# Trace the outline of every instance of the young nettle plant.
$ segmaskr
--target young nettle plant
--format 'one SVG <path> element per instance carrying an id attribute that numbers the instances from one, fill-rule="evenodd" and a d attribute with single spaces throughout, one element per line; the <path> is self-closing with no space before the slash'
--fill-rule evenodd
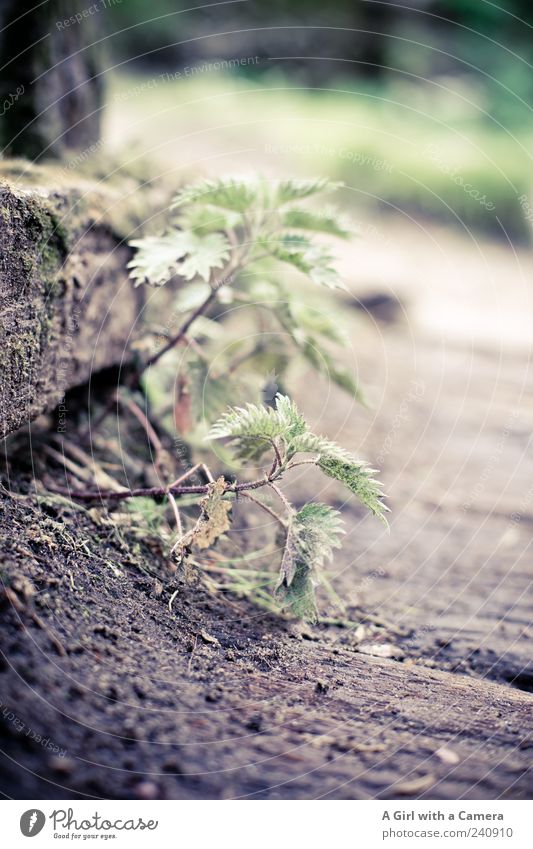
<path id="1" fill-rule="evenodd" d="M 328 439 L 312 433 L 293 401 L 278 393 L 273 407 L 255 404 L 231 408 L 212 426 L 207 438 L 211 440 L 226 440 L 244 472 L 251 465 L 265 464 L 259 477 L 249 481 L 226 480 L 222 475 L 215 481 L 204 464 L 198 464 L 167 486 L 106 491 L 68 491 L 69 496 L 86 501 L 105 498 L 115 502 L 132 498 L 167 498 L 173 507 L 178 535 L 171 551 L 181 563 L 195 549 L 207 549 L 231 530 L 232 501 L 241 497 L 248 499 L 265 510 L 279 525 L 276 541 L 282 552 L 279 575 L 275 590 L 276 598 L 296 616 L 311 621 L 317 620 L 315 588 L 320 582 L 321 568 L 340 544 L 342 533 L 340 512 L 324 504 L 311 501 L 296 511 L 280 487 L 281 480 L 294 468 L 309 464 L 318 467 L 325 475 L 342 483 L 375 515 L 386 524 L 387 507 L 384 503 L 381 485 L 374 477 L 375 470 Z M 185 532 L 177 501 L 185 496 L 197 496 L 201 508 L 194 526 Z M 266 488 L 272 490 L 279 498 L 283 512 L 274 511 L 256 492 Z M 205 484 L 186 484 L 200 465 L 210 480 Z"/>
<path id="2" fill-rule="evenodd" d="M 352 371 L 338 364 L 338 358 L 332 352 L 334 346 L 346 346 L 348 339 L 335 312 L 335 303 L 314 305 L 309 290 L 303 293 L 296 277 L 317 287 L 344 288 L 328 247 L 316 238 L 323 235 L 346 239 L 351 235 L 337 210 L 312 211 L 306 205 L 340 186 L 323 179 L 268 182 L 258 179 L 229 178 L 203 181 L 179 192 L 172 205 L 173 226 L 161 236 L 151 236 L 131 242 L 137 251 L 129 266 L 136 286 L 145 283 L 155 287 L 178 284 L 170 323 L 178 322 L 178 328 L 142 366 L 144 373 L 171 351 L 180 348 L 180 390 L 191 397 L 193 420 L 212 419 L 238 397 L 245 401 L 258 392 L 254 374 L 264 381 L 272 373 L 281 385 L 295 354 L 355 397 L 362 397 Z M 222 308 L 229 315 L 239 308 L 239 323 L 251 322 L 230 340 L 208 317 Z M 167 375 L 169 390 L 176 385 L 174 372 Z"/>
<path id="3" fill-rule="evenodd" d="M 68 493 L 81 500 L 167 499 L 172 508 L 177 533 L 171 550 L 180 563 L 197 550 L 207 549 L 231 531 L 232 501 L 241 497 L 261 507 L 277 522 L 276 542 L 282 552 L 275 597 L 301 619 L 316 620 L 315 590 L 323 565 L 340 545 L 342 533 L 340 513 L 325 504 L 310 502 L 296 510 L 279 486 L 292 469 L 308 464 L 318 467 L 325 475 L 345 485 L 375 515 L 386 523 L 386 505 L 373 469 L 331 441 L 312 432 L 292 400 L 280 391 L 267 403 L 250 403 L 228 407 L 226 398 L 236 394 L 232 381 L 236 372 L 244 362 L 264 369 L 263 353 L 271 356 L 269 364 L 279 374 L 292 349 L 300 352 L 307 361 L 356 397 L 360 392 L 349 370 L 339 368 L 323 341 L 343 343 L 337 321 L 322 311 L 309 309 L 304 299 L 280 280 L 283 265 L 294 267 L 314 284 L 330 288 L 343 287 L 328 250 L 315 236 L 321 233 L 346 238 L 348 234 L 336 212 L 318 213 L 304 207 L 307 200 L 338 187 L 324 180 L 270 182 L 235 178 L 204 181 L 180 191 L 172 206 L 176 214 L 175 226 L 162 236 L 152 236 L 131 243 L 138 250 L 129 266 L 135 283 L 157 286 L 180 280 L 176 309 L 181 317 L 179 329 L 138 368 L 137 381 L 150 396 L 152 381 L 160 371 L 153 369 L 166 354 L 184 346 L 188 356 L 179 363 L 180 375 L 173 374 L 173 385 L 193 384 L 193 375 L 201 377 L 203 396 L 210 395 L 215 419 L 206 437 L 208 441 L 222 440 L 231 457 L 233 476 L 215 479 L 204 462 L 199 462 L 176 479 L 168 463 L 158 463 L 164 453 L 157 431 L 130 393 L 119 393 L 119 399 L 143 425 L 156 455 L 156 465 L 165 482 L 159 486 Z M 221 373 L 212 375 L 205 340 L 214 336 L 206 327 L 210 310 L 235 299 L 258 317 L 254 348 L 230 353 Z M 194 498 L 200 507 L 196 520 L 187 528 L 178 506 L 180 499 Z M 268 489 L 280 499 L 281 513 L 273 509 L 261 496 Z M 268 321 L 274 321 L 282 331 L 272 344 Z M 200 469 L 204 475 L 202 484 L 190 481 Z"/>
<path id="4" fill-rule="evenodd" d="M 293 402 L 286 396 L 277 394 L 274 409 L 252 404 L 230 410 L 213 425 L 209 434 L 210 439 L 228 439 L 235 456 L 242 462 L 261 462 L 267 453 L 273 463 L 261 479 L 241 490 L 244 496 L 250 498 L 250 489 L 267 486 L 276 492 L 284 508 L 284 515 L 273 514 L 280 526 L 277 541 L 283 551 L 276 591 L 278 599 L 300 618 L 315 620 L 317 616 L 314 587 L 320 582 L 320 571 L 325 561 L 331 558 L 334 548 L 339 548 L 342 533 L 341 518 L 338 511 L 322 503 L 310 502 L 296 511 L 277 484 L 290 469 L 307 464 L 316 465 L 325 475 L 343 483 L 375 515 L 386 523 L 387 508 L 383 501 L 381 485 L 374 477 L 375 471 L 334 443 L 323 437 L 313 434 Z M 223 532 L 229 528 L 227 520 L 222 523 Z M 228 485 L 227 491 L 232 492 L 232 486 Z M 267 506 L 254 498 L 262 507 Z"/>

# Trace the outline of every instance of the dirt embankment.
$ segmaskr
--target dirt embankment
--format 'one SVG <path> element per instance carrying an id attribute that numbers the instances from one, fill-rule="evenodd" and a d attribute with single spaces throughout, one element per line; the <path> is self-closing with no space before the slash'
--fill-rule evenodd
<path id="1" fill-rule="evenodd" d="M 324 626 L 298 634 L 283 619 L 263 614 L 244 600 L 209 593 L 193 582 L 177 581 L 156 542 L 138 538 L 59 500 L 2 496 L 0 524 L 5 554 L 2 570 L 2 667 L 0 672 L 1 790 L 6 796 L 21 798 L 311 798 L 420 798 L 523 798 L 531 792 L 532 698 L 521 690 L 421 666 L 415 643 L 406 638 L 400 661 L 364 655 L 352 629 Z M 371 625 L 366 645 L 398 644 L 401 638 Z M 168 599 L 177 588 L 171 612 Z"/>

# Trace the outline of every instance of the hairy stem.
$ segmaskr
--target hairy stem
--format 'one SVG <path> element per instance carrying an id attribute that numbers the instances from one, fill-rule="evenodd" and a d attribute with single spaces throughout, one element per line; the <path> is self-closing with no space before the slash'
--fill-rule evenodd
<path id="1" fill-rule="evenodd" d="M 161 442 L 154 428 L 148 419 L 146 415 L 135 401 L 131 398 L 125 397 L 117 392 L 116 399 L 130 411 L 143 427 L 150 442 L 155 451 L 157 457 L 163 449 Z"/>
<path id="2" fill-rule="evenodd" d="M 266 512 L 270 515 L 277 521 L 286 529 L 286 523 L 284 519 L 267 505 L 259 499 L 247 492 L 242 492 L 241 495 L 247 499 L 251 501 L 262 508 Z"/>
<path id="3" fill-rule="evenodd" d="M 183 529 L 180 515 L 178 507 L 175 499 L 173 495 L 169 491 L 168 498 L 170 503 L 173 511 L 178 535 L 179 540 L 183 535 Z"/>
<path id="4" fill-rule="evenodd" d="M 283 462 L 279 449 L 278 445 L 274 439 L 270 439 L 275 455 L 273 463 L 268 476 L 270 480 L 272 478 L 278 469 L 282 470 Z"/>
<path id="5" fill-rule="evenodd" d="M 290 462 L 287 468 L 291 469 L 299 466 L 306 465 L 315 465 L 318 463 L 319 457 L 314 457 L 316 458 L 311 458 L 294 462 Z"/>
<path id="6" fill-rule="evenodd" d="M 234 258 L 230 262 L 219 279 L 213 283 L 209 294 L 202 304 L 197 307 L 185 321 L 176 334 L 168 340 L 166 344 L 146 361 L 140 369 L 138 373 L 138 378 L 147 369 L 157 363 L 162 356 L 181 342 L 185 337 L 188 331 L 197 318 L 204 315 L 216 298 L 219 289 L 223 286 L 226 281 L 245 266 L 247 256 L 251 248 L 250 244 L 246 243 L 241 246 L 241 250 L 235 250 Z"/>
<path id="7" fill-rule="evenodd" d="M 280 488 L 275 485 L 272 480 L 268 480 L 268 484 L 274 491 L 278 496 L 282 502 L 286 510 L 289 517 L 293 515 L 295 511 L 293 507 L 288 500 Z"/>
<path id="8" fill-rule="evenodd" d="M 185 486 L 175 483 L 167 487 L 146 487 L 113 491 L 104 490 L 100 491 L 78 491 L 60 487 L 55 487 L 49 491 L 66 496 L 72 499 L 83 501 L 104 500 L 117 501 L 124 500 L 134 497 L 147 497 L 158 498 L 166 496 L 170 493 L 175 496 L 194 494 L 203 495 L 209 492 L 209 484 Z M 224 492 L 238 493 L 257 489 L 267 485 L 272 485 L 272 481 L 281 475 L 280 469 L 272 476 L 265 476 L 264 478 L 249 482 L 235 483 L 227 483 Z"/>
<path id="9" fill-rule="evenodd" d="M 213 288 L 203 303 L 193 311 L 180 328 L 178 332 L 172 337 L 168 341 L 163 347 L 149 358 L 139 370 L 138 377 L 146 370 L 155 364 L 165 354 L 177 345 L 183 340 L 191 326 L 198 317 L 204 314 L 216 298 L 217 294 L 217 288 Z"/>

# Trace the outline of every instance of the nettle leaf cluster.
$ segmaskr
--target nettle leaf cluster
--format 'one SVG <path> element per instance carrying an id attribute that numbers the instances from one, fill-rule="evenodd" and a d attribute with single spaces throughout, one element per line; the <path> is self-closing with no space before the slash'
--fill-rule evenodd
<path id="1" fill-rule="evenodd" d="M 325 564 L 340 545 L 343 532 L 340 513 L 325 504 L 311 501 L 298 509 L 290 503 L 279 484 L 292 469 L 308 464 L 348 488 L 370 512 L 386 523 L 386 511 L 381 487 L 372 468 L 327 438 L 313 433 L 292 400 L 279 387 L 295 354 L 357 398 L 361 393 L 352 373 L 339 365 L 333 347 L 347 344 L 333 302 L 313 307 L 309 285 L 303 290 L 297 278 L 316 287 L 339 288 L 343 285 L 324 237 L 348 238 L 349 232 L 336 210 L 316 210 L 309 204 L 339 186 L 323 179 L 275 181 L 227 178 L 202 181 L 181 190 L 172 202 L 172 225 L 165 233 L 131 242 L 136 252 L 129 266 L 134 285 L 173 286 L 172 315 L 160 345 L 138 368 L 136 384 L 144 389 L 146 405 L 162 417 L 170 411 L 174 432 L 189 433 L 202 417 L 210 420 L 206 441 L 217 444 L 217 456 L 232 471 L 215 479 L 203 459 L 173 481 L 173 471 L 163 486 L 107 492 L 109 499 L 168 499 L 176 521 L 176 536 L 172 550 L 180 562 L 198 550 L 210 548 L 230 533 L 233 501 L 243 498 L 264 509 L 276 523 L 276 548 L 282 552 L 273 596 L 296 616 L 313 621 L 318 617 L 314 592 Z M 162 448 L 155 429 L 129 396 L 122 400 L 143 424 L 158 456 Z M 188 505 L 197 503 L 196 517 L 182 517 L 179 500 Z M 281 513 L 272 508 L 263 495 L 269 491 L 280 501 Z M 106 493 L 76 493 L 86 500 L 105 497 Z M 202 484 L 190 482 L 199 470 L 205 476 Z M 238 307 L 239 325 L 232 323 L 231 312 Z M 243 325 L 241 307 L 252 323 Z"/>
<path id="2" fill-rule="evenodd" d="M 238 460 L 260 462 L 266 454 L 273 455 L 272 465 L 260 483 L 269 486 L 277 492 L 285 508 L 285 516 L 277 516 L 280 529 L 276 538 L 282 552 L 276 595 L 283 604 L 287 604 L 295 615 L 310 620 L 317 619 L 315 587 L 320 581 L 320 571 L 325 561 L 331 559 L 334 549 L 340 547 L 342 531 L 340 513 L 325 504 L 310 502 L 296 511 L 275 483 L 292 469 L 305 464 L 315 465 L 328 476 L 344 484 L 374 514 L 386 524 L 387 507 L 384 503 L 381 485 L 374 476 L 376 471 L 331 441 L 311 432 L 296 406 L 288 397 L 277 394 L 274 408 L 251 404 L 229 410 L 210 428 L 209 439 L 226 439 Z M 312 454 L 312 458 L 302 456 Z"/>
<path id="3" fill-rule="evenodd" d="M 289 369 L 299 359 L 360 400 L 362 396 L 353 371 L 339 363 L 339 348 L 347 347 L 348 339 L 339 316 L 339 308 L 332 297 L 326 300 L 318 287 L 334 290 L 344 288 L 325 238 L 349 239 L 350 232 L 338 211 L 325 208 L 317 212 L 307 206 L 340 187 L 323 179 L 274 181 L 228 178 L 202 181 L 180 191 L 171 205 L 172 224 L 165 234 L 133 241 L 136 253 L 129 266 L 135 285 L 147 284 L 158 288 L 172 282 L 171 323 L 181 324 L 181 318 L 195 317 L 177 343 L 187 343 L 174 350 L 173 368 L 179 367 L 186 380 L 182 388 L 192 405 L 193 420 L 211 419 L 229 404 L 256 396 L 271 374 L 282 387 Z M 226 334 L 208 317 L 222 316 Z M 174 385 L 174 372 L 168 367 L 168 390 Z M 162 331 L 172 341 L 175 335 Z M 150 365 L 159 358 L 157 352 Z"/>

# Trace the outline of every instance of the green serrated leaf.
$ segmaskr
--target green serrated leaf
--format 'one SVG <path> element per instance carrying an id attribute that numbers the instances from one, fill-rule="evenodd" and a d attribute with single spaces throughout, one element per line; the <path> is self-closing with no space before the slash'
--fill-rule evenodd
<path id="1" fill-rule="evenodd" d="M 179 269 L 179 274 L 187 280 L 191 280 L 197 276 L 208 282 L 213 269 L 222 268 L 230 255 L 230 246 L 226 237 L 219 233 L 213 233 L 202 236 L 191 233 L 188 253 Z"/>
<path id="2" fill-rule="evenodd" d="M 247 211 L 256 201 L 256 191 L 252 182 L 248 178 L 230 178 L 206 179 L 183 189 L 175 196 L 171 209 L 177 209 L 190 204 L 199 204 L 212 206 L 240 213 Z"/>
<path id="3" fill-rule="evenodd" d="M 275 595 L 282 605 L 287 606 L 296 618 L 315 624 L 318 622 L 318 611 L 316 603 L 315 588 L 310 571 L 302 561 L 297 561 L 295 568 L 295 574 L 290 586 L 280 585 L 276 591 Z"/>
<path id="4" fill-rule="evenodd" d="M 344 291 L 348 291 L 346 287 L 343 283 L 336 269 L 329 263 L 333 260 L 327 253 L 318 249 L 313 257 L 307 256 L 311 266 L 308 272 L 310 278 L 315 284 L 327 287 L 333 289 L 337 288 Z"/>
<path id="5" fill-rule="evenodd" d="M 252 404 L 241 407 L 230 408 L 211 428 L 208 438 L 213 439 L 228 438 L 232 440 L 230 444 L 236 456 L 242 459 L 251 459 L 258 460 L 272 445 L 272 440 L 278 437 L 288 440 L 307 430 L 306 422 L 299 413 L 294 403 L 286 396 L 278 394 L 275 399 L 275 408 Z"/>
<path id="6" fill-rule="evenodd" d="M 386 514 L 389 509 L 383 501 L 382 485 L 374 478 L 375 470 L 370 468 L 365 463 L 342 452 L 324 453 L 319 457 L 317 465 L 326 475 L 342 483 L 375 515 L 387 525 Z"/>
<path id="7" fill-rule="evenodd" d="M 218 208 L 209 204 L 197 206 L 193 205 L 177 217 L 177 221 L 178 225 L 183 228 L 201 234 L 232 230 L 242 224 L 242 217 L 240 213 Z"/>
<path id="8" fill-rule="evenodd" d="M 138 250 L 133 258 L 128 264 L 130 275 L 137 285 L 145 282 L 155 286 L 163 285 L 175 274 L 190 280 L 197 276 L 201 277 L 207 282 L 210 278 L 213 269 L 222 267 L 230 255 L 230 245 L 225 236 L 219 233 L 201 235 L 188 231 L 175 230 L 161 237 L 149 237 L 129 243 Z"/>
<path id="9" fill-rule="evenodd" d="M 287 444 L 287 456 L 291 458 L 298 453 L 313 453 L 319 455 L 333 455 L 337 457 L 349 459 L 350 454 L 335 443 L 324 437 L 314 434 L 308 430 L 306 431 L 293 437 Z"/>
<path id="10" fill-rule="evenodd" d="M 173 276 L 177 273 L 179 263 L 187 252 L 187 243 L 181 231 L 176 231 L 160 237 L 148 237 L 130 242 L 130 246 L 138 249 L 135 255 L 128 265 L 130 275 L 135 282 L 136 287 L 142 283 L 148 283 L 155 286 L 163 285 Z"/>
<path id="11" fill-rule="evenodd" d="M 280 181 L 275 188 L 273 195 L 273 206 L 275 207 L 295 201 L 301 200 L 326 191 L 335 191 L 344 184 L 337 182 L 332 182 L 325 178 L 319 178 L 317 179 L 293 179 Z"/>
<path id="12" fill-rule="evenodd" d="M 278 584 L 276 590 L 281 586 L 289 588 L 295 576 L 297 569 L 298 553 L 299 555 L 298 547 L 297 532 L 295 526 L 295 521 L 291 518 L 288 525 L 283 545 L 283 553 L 280 567 Z"/>
<path id="13" fill-rule="evenodd" d="M 319 341 L 304 330 L 305 318 L 305 307 L 304 311 L 304 322 L 300 323 L 299 318 L 299 309 L 294 307 L 290 300 L 286 302 L 279 301 L 275 304 L 274 311 L 281 324 L 290 335 L 293 341 L 306 359 L 319 373 L 323 374 L 354 397 L 364 403 L 364 396 L 354 377 L 350 371 L 341 367 L 337 366 L 331 354 L 321 345 Z M 342 340 L 341 330 L 336 329 L 333 322 L 329 323 L 328 317 L 316 311 L 308 310 L 308 314 L 317 316 L 316 325 L 318 332 L 323 331 L 324 335 L 335 336 Z M 308 325 L 312 323 L 310 316 L 307 321 Z"/>
<path id="14" fill-rule="evenodd" d="M 349 238 L 351 235 L 350 231 L 343 226 L 338 213 L 315 213 L 304 209 L 297 208 L 287 210 L 282 214 L 281 221 L 283 227 L 290 230 L 303 230 L 323 233 L 333 235 L 345 239 Z"/>
<path id="15" fill-rule="evenodd" d="M 270 244 L 270 252 L 273 257 L 280 261 L 291 265 L 309 277 L 314 283 L 331 288 L 346 289 L 338 273 L 332 264 L 333 259 L 329 252 L 324 246 L 315 244 L 306 237 L 292 234 L 284 234 L 274 245 Z"/>
<path id="16" fill-rule="evenodd" d="M 340 514 L 335 510 L 323 504 L 317 503 L 308 503 L 291 518 L 284 540 L 284 547 L 278 582 L 276 588 L 276 595 L 283 603 L 288 605 L 294 614 L 300 618 L 316 621 L 317 615 L 314 587 L 319 581 L 319 572 L 325 561 L 331 558 L 334 548 L 340 548 L 341 523 Z"/>

